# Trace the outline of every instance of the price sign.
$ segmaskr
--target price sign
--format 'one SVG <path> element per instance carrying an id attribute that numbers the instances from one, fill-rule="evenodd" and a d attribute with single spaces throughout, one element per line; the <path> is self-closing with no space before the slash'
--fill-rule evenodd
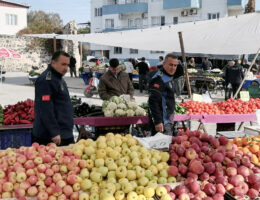
<path id="1" fill-rule="evenodd" d="M 249 101 L 250 100 L 250 96 L 248 91 L 241 91 L 240 94 L 240 99 L 243 101 Z"/>
<path id="2" fill-rule="evenodd" d="M 193 94 L 193 98 L 192 96 L 193 101 L 202 102 L 203 102 L 203 98 L 202 95 L 197 94 Z"/>

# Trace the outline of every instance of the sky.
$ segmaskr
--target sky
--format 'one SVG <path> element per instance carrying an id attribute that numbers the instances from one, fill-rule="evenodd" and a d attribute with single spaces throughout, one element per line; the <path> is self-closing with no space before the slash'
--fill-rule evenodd
<path id="1" fill-rule="evenodd" d="M 70 21 L 74 20 L 78 23 L 82 23 L 90 21 L 90 0 L 13 0 L 16 2 L 20 3 L 27 4 L 30 6 L 30 10 L 42 10 L 48 13 L 52 12 L 60 14 L 60 16 L 63 21 L 64 25 Z M 260 10 L 260 0 L 255 0 L 256 4 L 256 10 Z"/>
<path id="2" fill-rule="evenodd" d="M 71 21 L 75 20 L 78 23 L 82 23 L 90 21 L 90 0 L 13 0 L 11 1 L 29 5 L 30 7 L 29 11 L 34 10 L 42 10 L 47 13 L 58 13 L 63 21 L 64 25 Z"/>

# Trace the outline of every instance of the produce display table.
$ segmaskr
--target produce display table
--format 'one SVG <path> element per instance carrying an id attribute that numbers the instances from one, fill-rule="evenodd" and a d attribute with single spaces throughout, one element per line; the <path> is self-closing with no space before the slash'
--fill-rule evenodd
<path id="1" fill-rule="evenodd" d="M 31 146 L 32 142 L 31 138 L 31 134 L 33 126 L 32 124 L 23 124 L 19 125 L 8 125 L 0 126 L 0 143 L 1 149 L 12 148 L 18 148 L 21 146 Z"/>
<path id="2" fill-rule="evenodd" d="M 230 114 L 212 115 L 203 115 L 203 119 L 201 119 L 201 122 L 206 123 L 227 123 L 244 122 L 248 122 L 255 121 L 257 120 L 255 112 L 251 114 Z"/>

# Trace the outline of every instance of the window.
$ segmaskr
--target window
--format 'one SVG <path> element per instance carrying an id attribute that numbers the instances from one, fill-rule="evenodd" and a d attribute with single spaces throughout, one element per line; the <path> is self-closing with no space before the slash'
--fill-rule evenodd
<path id="1" fill-rule="evenodd" d="M 130 54 L 138 54 L 138 49 L 130 49 Z"/>
<path id="2" fill-rule="evenodd" d="M 18 23 L 17 24 L 18 19 L 17 21 L 17 15 L 13 14 L 6 14 L 6 25 L 17 25 Z"/>
<path id="3" fill-rule="evenodd" d="M 142 28 L 142 19 L 138 18 L 135 19 L 135 24 L 137 28 Z"/>
<path id="4" fill-rule="evenodd" d="M 164 26 L 165 24 L 165 16 L 161 16 L 161 26 Z"/>
<path id="5" fill-rule="evenodd" d="M 95 8 L 95 16 L 102 16 L 102 8 Z"/>
<path id="6" fill-rule="evenodd" d="M 114 28 L 114 19 L 106 19 L 105 22 L 105 28 Z"/>
<path id="7" fill-rule="evenodd" d="M 164 54 L 164 51 L 150 51 L 151 54 Z"/>
<path id="8" fill-rule="evenodd" d="M 220 13 L 208 13 L 208 19 L 219 19 L 220 15 Z"/>
<path id="9" fill-rule="evenodd" d="M 178 24 L 178 17 L 173 17 L 173 24 Z"/>
<path id="10" fill-rule="evenodd" d="M 122 54 L 122 48 L 120 47 L 114 47 L 114 54 Z"/>
<path id="11" fill-rule="evenodd" d="M 134 20 L 135 19 L 128 19 L 128 27 L 130 28 L 134 28 L 135 27 Z"/>

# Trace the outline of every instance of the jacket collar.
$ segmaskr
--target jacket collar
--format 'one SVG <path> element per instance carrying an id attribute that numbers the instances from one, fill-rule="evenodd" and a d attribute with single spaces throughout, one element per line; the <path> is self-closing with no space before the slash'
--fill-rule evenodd
<path id="1" fill-rule="evenodd" d="M 50 63 L 48 66 L 48 70 L 50 70 L 56 77 L 61 78 L 62 78 L 63 75 L 56 71 L 51 65 Z"/>
<path id="2" fill-rule="evenodd" d="M 161 70 L 160 68 L 161 72 L 162 72 L 168 76 L 173 77 L 174 75 L 175 74 L 172 75 L 168 74 L 163 67 Z"/>

